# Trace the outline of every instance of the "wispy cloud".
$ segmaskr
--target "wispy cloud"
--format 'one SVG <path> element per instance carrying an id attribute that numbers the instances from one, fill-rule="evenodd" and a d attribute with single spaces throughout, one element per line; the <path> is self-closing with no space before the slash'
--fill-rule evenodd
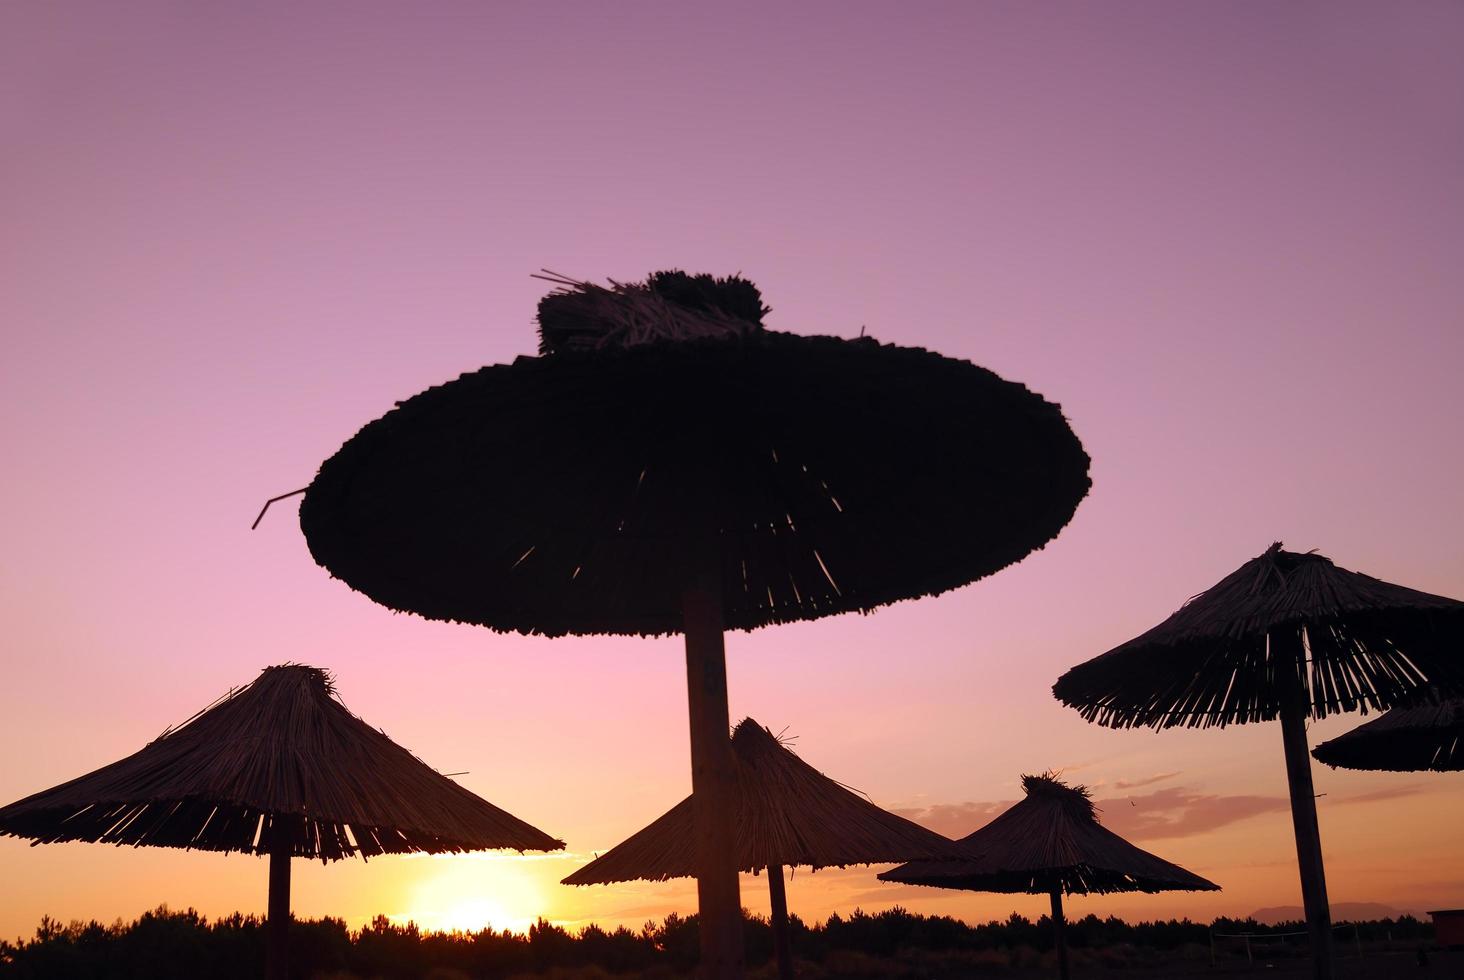
<path id="1" fill-rule="evenodd" d="M 1207 794 L 1187 787 L 1175 786 L 1144 793 L 1095 801 L 1103 824 L 1116 833 L 1135 840 L 1173 839 L 1204 833 L 1262 814 L 1286 810 L 1289 805 L 1287 798 L 1276 796 Z M 921 808 L 895 810 L 898 814 L 949 837 L 960 838 L 974 832 L 1012 805 L 1014 801 L 935 804 Z M 1178 772 L 1161 774 L 1127 783 L 1130 787 L 1148 785 L 1177 776 Z"/>
<path id="2" fill-rule="evenodd" d="M 522 863 L 551 861 L 564 861 L 587 862 L 599 855 L 595 853 L 563 850 L 539 853 L 495 852 L 437 853 L 416 852 L 393 856 L 398 860 L 415 860 L 459 863 L 475 861 L 480 862 L 501 862 Z"/>
<path id="3" fill-rule="evenodd" d="M 1384 788 L 1352 796 L 1336 798 L 1335 802 L 1343 804 L 1364 803 L 1384 801 L 1426 793 L 1431 788 L 1425 783 L 1415 782 Z"/>
<path id="4" fill-rule="evenodd" d="M 892 812 L 950 838 L 958 838 L 966 836 L 983 826 L 1016 801 L 998 801 L 994 802 L 970 802 L 943 804 L 935 804 L 921 808 L 896 809 Z"/>
<path id="5" fill-rule="evenodd" d="M 840 896 L 841 904 L 853 908 L 863 903 L 878 904 L 898 903 L 903 901 L 936 902 L 947 900 L 969 900 L 970 892 L 952 889 L 891 883 L 881 888 L 870 889 Z"/>
<path id="6" fill-rule="evenodd" d="M 1181 770 L 1157 773 L 1150 776 L 1133 780 L 1123 779 L 1116 780 L 1114 784 L 1115 789 L 1122 790 L 1139 788 L 1167 780 L 1180 775 Z"/>
<path id="7" fill-rule="evenodd" d="M 1136 840 L 1172 839 L 1206 833 L 1261 814 L 1285 810 L 1290 806 L 1286 798 L 1277 796 L 1205 794 L 1185 787 L 1171 787 L 1147 793 L 1118 799 L 1097 801 L 1103 824 L 1122 836 Z"/>
<path id="8" fill-rule="evenodd" d="M 1087 770 L 1113 760 L 1115 756 L 1103 756 L 1066 764 L 1056 767 L 1055 771 L 1061 774 L 1067 774 Z"/>

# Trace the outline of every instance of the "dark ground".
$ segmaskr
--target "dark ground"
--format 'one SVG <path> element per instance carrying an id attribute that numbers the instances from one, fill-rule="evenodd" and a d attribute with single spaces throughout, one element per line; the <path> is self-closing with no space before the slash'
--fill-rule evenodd
<path id="1" fill-rule="evenodd" d="M 966 954 L 924 955 L 913 951 L 896 958 L 878 958 L 856 953 L 831 955 L 823 964 L 799 962 L 799 980 L 1030 980 L 1052 980 L 1057 976 L 1051 954 L 1041 955 L 1028 950 L 1027 962 L 1014 966 L 1005 955 Z M 1212 966 L 1206 950 L 1202 958 L 1168 958 L 1140 964 L 1102 964 L 1080 955 L 1073 960 L 1073 980 L 1186 980 L 1190 978 L 1294 978 L 1298 980 L 1311 977 L 1311 960 L 1297 956 L 1247 964 L 1244 959 L 1221 960 Z M 1464 951 L 1431 951 L 1427 967 L 1418 966 L 1416 952 L 1378 951 L 1359 958 L 1353 955 L 1337 959 L 1336 980 L 1464 980 Z M 639 974 L 610 974 L 593 966 L 517 975 L 510 980 L 651 980 L 689 980 L 694 974 L 654 970 Z M 467 980 L 468 975 L 446 969 L 423 974 L 423 980 Z M 775 971 L 770 964 L 748 973 L 749 980 L 776 980 Z M 316 980 L 370 980 L 353 974 L 319 974 Z"/>

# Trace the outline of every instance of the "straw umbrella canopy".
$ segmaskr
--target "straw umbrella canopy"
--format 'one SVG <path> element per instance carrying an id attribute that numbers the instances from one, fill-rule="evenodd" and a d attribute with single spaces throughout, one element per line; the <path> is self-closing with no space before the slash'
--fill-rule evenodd
<path id="1" fill-rule="evenodd" d="M 285 977 L 291 857 L 337 859 L 413 852 L 446 853 L 489 849 L 560 850 L 565 844 L 489 803 L 436 771 L 345 708 L 324 670 L 293 664 L 267 668 L 251 683 L 233 691 L 130 756 L 85 775 L 0 808 L 0 834 L 30 839 L 35 843 L 78 841 L 269 855 L 268 976 Z"/>
<path id="2" fill-rule="evenodd" d="M 1089 488 L 1088 458 L 1056 405 L 969 362 L 872 340 L 789 335 L 764 329 L 762 295 L 747 280 L 668 272 L 607 288 L 560 278 L 539 306 L 541 356 L 488 367 L 419 394 L 365 427 L 322 465 L 300 506 L 301 525 L 314 558 L 333 575 L 389 608 L 506 631 L 547 634 L 684 634 L 697 821 L 703 970 L 714 977 L 741 975 L 740 906 L 727 800 L 733 788 L 722 632 L 856 611 L 953 589 L 1011 565 L 1055 537 Z"/>
<path id="3" fill-rule="evenodd" d="M 1008 893 L 1046 894 L 1050 897 L 1060 975 L 1066 980 L 1068 971 L 1062 894 L 1219 890 L 1220 886 L 1131 844 L 1099 823 L 1087 788 L 1066 785 L 1051 774 L 1022 776 L 1025 796 L 985 826 L 958 842 L 974 856 L 956 861 L 916 861 L 880 874 L 880 880 L 945 888 Z"/>
<path id="4" fill-rule="evenodd" d="M 1412 704 L 1396 707 L 1376 719 L 1317 746 L 1311 753 L 1316 759 L 1332 767 L 1400 772 L 1464 770 L 1464 699 L 1427 697 Z"/>
<path id="5" fill-rule="evenodd" d="M 1280 719 L 1304 898 L 1318 978 L 1331 978 L 1331 930 L 1305 727 L 1308 717 L 1319 719 L 1338 711 L 1386 709 L 1406 700 L 1431 681 L 1455 691 L 1464 689 L 1464 602 L 1391 584 L 1338 566 L 1319 554 L 1286 552 L 1278 542 L 1148 632 L 1066 672 L 1054 685 L 1054 694 L 1089 720 L 1113 727 L 1206 727 Z"/>
<path id="6" fill-rule="evenodd" d="M 768 874 L 775 944 L 781 977 L 792 977 L 783 873 L 784 866 L 831 867 L 922 859 L 937 861 L 969 856 L 949 839 L 881 808 L 810 766 L 759 723 L 748 717 L 735 728 L 731 741 L 737 787 L 732 809 L 734 828 L 734 860 L 738 871 Z M 662 881 L 698 873 L 694 800 L 690 796 L 655 821 L 563 880 L 566 885 L 591 885 L 633 880 Z"/>

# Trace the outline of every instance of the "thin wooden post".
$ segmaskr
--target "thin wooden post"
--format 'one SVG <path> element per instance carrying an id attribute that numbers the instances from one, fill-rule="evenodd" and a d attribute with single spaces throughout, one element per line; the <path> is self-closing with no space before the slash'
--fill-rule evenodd
<path id="1" fill-rule="evenodd" d="M 1058 968 L 1060 980 L 1069 980 L 1069 970 L 1068 953 L 1065 934 L 1065 919 L 1063 909 L 1061 884 L 1053 888 L 1050 894 L 1051 904 L 1051 917 L 1053 922 L 1054 938 L 1054 944 L 1057 955 Z"/>
<path id="2" fill-rule="evenodd" d="M 771 915 L 771 924 L 774 942 L 774 948 L 780 980 L 793 980 L 794 974 L 791 952 L 791 940 L 783 872 L 782 865 L 768 865 L 767 872 L 770 893 Z"/>
<path id="3" fill-rule="evenodd" d="M 266 928 L 266 980 L 288 980 L 289 974 L 288 936 L 290 915 L 290 891 L 291 843 L 280 822 L 276 818 L 273 822 L 269 862 L 268 902 Z"/>
<path id="4" fill-rule="evenodd" d="M 745 968 L 738 872 L 734 850 L 735 783 L 728 711 L 720 577 L 714 565 L 693 572 L 683 594 L 694 813 L 696 823 L 701 976 L 709 980 L 741 980 Z"/>
<path id="5" fill-rule="evenodd" d="M 1305 654 L 1301 636 L 1279 637 L 1273 633 L 1270 639 L 1272 657 L 1280 671 L 1290 671 L 1291 682 L 1279 709 L 1303 901 L 1312 949 L 1315 980 L 1333 980 L 1332 931 L 1305 723 L 1310 712 L 1300 672 L 1305 671 Z"/>

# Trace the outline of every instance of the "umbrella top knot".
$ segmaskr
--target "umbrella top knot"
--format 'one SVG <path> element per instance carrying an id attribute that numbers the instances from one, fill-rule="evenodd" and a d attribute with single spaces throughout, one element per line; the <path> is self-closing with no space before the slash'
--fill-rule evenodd
<path id="1" fill-rule="evenodd" d="M 335 683 L 329 672 L 321 668 L 292 662 L 265 667 L 255 684 L 278 682 L 293 682 L 319 688 L 324 688 L 328 693 L 335 694 Z"/>
<path id="2" fill-rule="evenodd" d="M 1281 541 L 1272 543 L 1267 550 L 1250 564 L 1254 571 L 1249 590 L 1250 594 L 1285 591 L 1289 586 L 1288 577 L 1299 569 L 1317 563 L 1333 565 L 1330 559 L 1313 551 L 1303 553 L 1286 551 Z"/>
<path id="3" fill-rule="evenodd" d="M 768 311 L 755 284 L 737 275 L 722 278 L 673 270 L 653 272 L 644 282 L 621 283 L 610 279 L 607 287 L 546 271 L 537 277 L 559 285 L 539 302 L 540 352 L 585 351 L 636 346 L 644 344 L 742 338 L 762 331 L 762 318 Z"/>
<path id="4" fill-rule="evenodd" d="M 1095 807 L 1086 786 L 1070 786 L 1058 779 L 1055 773 L 1048 772 L 1041 774 L 1028 774 L 1021 777 L 1024 791 L 1029 798 L 1053 800 L 1059 803 L 1070 817 L 1096 822 Z"/>
<path id="5" fill-rule="evenodd" d="M 1288 570 L 1311 563 L 1334 564 L 1331 559 L 1313 550 L 1305 552 L 1284 551 L 1283 543 L 1278 541 L 1273 543 L 1260 558 L 1265 560 L 1274 566 L 1283 570 Z"/>

